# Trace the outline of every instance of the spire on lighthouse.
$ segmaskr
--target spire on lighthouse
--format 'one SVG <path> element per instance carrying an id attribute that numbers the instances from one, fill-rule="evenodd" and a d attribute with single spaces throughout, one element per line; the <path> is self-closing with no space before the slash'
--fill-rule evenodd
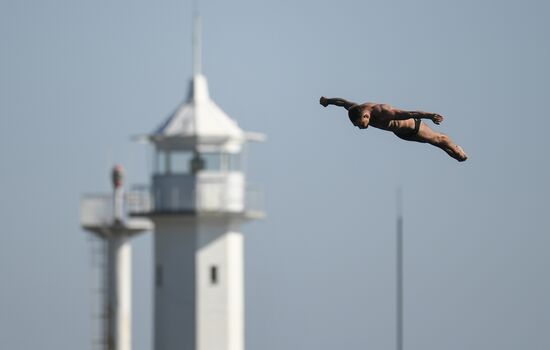
<path id="1" fill-rule="evenodd" d="M 193 36 L 192 40 L 193 44 L 193 77 L 201 74 L 202 66 L 201 68 L 202 62 L 202 23 L 200 15 L 195 15 L 193 22 Z"/>
<path id="2" fill-rule="evenodd" d="M 209 99 L 208 85 L 206 79 L 202 74 L 202 18 L 196 13 L 193 20 L 193 36 L 192 40 L 193 62 L 193 76 L 188 98 L 188 102 L 197 100 L 204 101 Z"/>

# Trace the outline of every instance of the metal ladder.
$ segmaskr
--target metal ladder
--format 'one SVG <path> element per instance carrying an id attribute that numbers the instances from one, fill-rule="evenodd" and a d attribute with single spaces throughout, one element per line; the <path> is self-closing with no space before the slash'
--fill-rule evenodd
<path id="1" fill-rule="evenodd" d="M 92 234 L 89 235 L 90 255 L 90 305 L 91 325 L 90 334 L 92 350 L 108 350 L 107 337 L 107 291 L 107 249 L 108 246 L 106 240 Z"/>

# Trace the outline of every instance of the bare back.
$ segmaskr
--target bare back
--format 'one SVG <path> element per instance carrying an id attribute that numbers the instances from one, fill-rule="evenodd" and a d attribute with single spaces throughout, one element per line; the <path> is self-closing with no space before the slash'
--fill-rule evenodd
<path id="1" fill-rule="evenodd" d="M 410 119 L 406 120 L 395 120 L 396 115 L 399 111 L 390 105 L 386 104 L 368 103 L 363 104 L 359 105 L 362 110 L 364 114 L 368 114 L 369 118 L 369 125 L 380 129 L 394 132 L 404 128 L 414 128 L 414 121 Z"/>

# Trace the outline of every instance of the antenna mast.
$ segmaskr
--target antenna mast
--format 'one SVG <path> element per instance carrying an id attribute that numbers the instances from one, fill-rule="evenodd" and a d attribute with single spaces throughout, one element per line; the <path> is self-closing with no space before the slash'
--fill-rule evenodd
<path id="1" fill-rule="evenodd" d="M 397 210 L 396 243 L 396 350 L 403 350 L 403 233 L 402 192 L 401 188 L 398 188 L 397 193 Z"/>

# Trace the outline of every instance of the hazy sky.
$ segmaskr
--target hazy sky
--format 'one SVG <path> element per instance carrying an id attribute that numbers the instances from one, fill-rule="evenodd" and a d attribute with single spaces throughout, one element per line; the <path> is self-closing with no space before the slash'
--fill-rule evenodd
<path id="1" fill-rule="evenodd" d="M 266 132 L 269 142 L 251 146 L 248 158 L 249 181 L 265 188 L 268 219 L 246 225 L 246 341 L 248 350 L 394 349 L 394 290 L 395 190 L 401 185 L 404 195 L 405 241 L 405 349 L 410 350 L 546 350 L 550 348 L 550 225 L 548 221 L 550 124 L 546 103 L 550 100 L 549 1 L 205 1 L 199 6 L 203 17 L 203 70 L 209 80 L 211 97 L 246 130 Z M 191 72 L 191 1 L 0 0 L 0 219 L 0 349 L 90 349 L 90 253 L 88 237 L 79 227 L 79 200 L 82 193 L 109 190 L 109 169 L 115 161 L 124 164 L 129 184 L 148 183 L 150 149 L 130 141 L 131 135 L 153 131 L 185 97 Z M 402 141 L 390 133 L 372 129 L 361 131 L 351 126 L 343 109 L 321 107 L 317 102 L 320 95 L 389 103 L 401 108 L 431 110 L 447 116 L 443 124 L 435 128 L 449 134 L 471 157 L 466 163 L 458 163 L 434 147 Z M 152 280 L 151 233 L 134 239 L 134 350 L 151 350 Z"/>

